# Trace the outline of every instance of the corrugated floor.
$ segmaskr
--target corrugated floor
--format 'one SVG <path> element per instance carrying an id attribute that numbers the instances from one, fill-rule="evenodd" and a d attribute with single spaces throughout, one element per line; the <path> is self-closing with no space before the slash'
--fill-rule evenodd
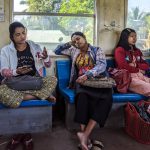
<path id="1" fill-rule="evenodd" d="M 73 131 L 69 131 L 67 130 L 62 122 L 57 120 L 58 121 L 54 121 L 53 128 L 52 132 L 42 133 L 37 134 L 33 134 L 34 143 L 35 147 L 34 149 L 37 150 L 77 150 L 78 140 L 75 133 L 77 132 Z M 106 128 L 96 128 L 93 133 L 92 136 L 93 139 L 97 139 L 102 141 L 105 147 L 104 146 L 104 150 L 150 150 L 150 145 L 144 145 L 137 142 L 133 139 L 128 136 L 124 131 L 124 130 L 120 128 L 116 129 L 114 128 L 110 129 Z M 9 136 L 1 136 L 0 139 L 0 143 L 2 143 L 9 140 Z M 6 143 L 1 145 L 0 146 L 0 150 L 4 150 Z M 16 149 L 18 150 L 22 150 L 22 147 L 20 146 Z"/>

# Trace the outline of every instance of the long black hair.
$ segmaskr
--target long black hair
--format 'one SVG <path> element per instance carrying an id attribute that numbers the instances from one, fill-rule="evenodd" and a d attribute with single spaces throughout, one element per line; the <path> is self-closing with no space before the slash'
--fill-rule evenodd
<path id="1" fill-rule="evenodd" d="M 86 40 L 86 36 L 84 35 L 85 34 L 79 31 L 76 32 L 74 32 L 71 36 L 71 40 L 74 35 L 78 35 L 82 37 Z"/>
<path id="2" fill-rule="evenodd" d="M 14 22 L 10 24 L 9 27 L 9 36 L 10 38 L 14 43 L 13 36 L 15 32 L 15 29 L 19 27 L 21 27 L 25 29 L 26 29 L 24 25 L 22 23 L 18 22 Z"/>
<path id="3" fill-rule="evenodd" d="M 131 48 L 128 42 L 128 38 L 131 32 L 137 33 L 136 32 L 134 29 L 128 28 L 124 28 L 126 29 L 122 30 L 119 41 L 116 47 L 117 48 L 118 47 L 122 47 L 126 50 L 131 50 Z M 137 49 L 135 45 L 133 45 L 133 49 Z"/>

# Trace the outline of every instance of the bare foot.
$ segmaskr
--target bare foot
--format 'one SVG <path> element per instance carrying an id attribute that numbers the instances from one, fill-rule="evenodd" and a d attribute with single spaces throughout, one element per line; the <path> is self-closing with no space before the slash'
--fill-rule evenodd
<path id="1" fill-rule="evenodd" d="M 25 94 L 23 98 L 23 100 L 34 100 L 35 99 L 36 100 L 38 98 L 29 94 Z"/>
<path id="2" fill-rule="evenodd" d="M 48 97 L 47 100 L 51 102 L 56 102 L 56 98 L 52 95 Z"/>
<path id="3" fill-rule="evenodd" d="M 78 132 L 77 135 L 79 139 L 81 144 L 82 150 L 89 150 L 88 147 L 87 143 L 88 141 L 88 137 L 82 132 Z"/>

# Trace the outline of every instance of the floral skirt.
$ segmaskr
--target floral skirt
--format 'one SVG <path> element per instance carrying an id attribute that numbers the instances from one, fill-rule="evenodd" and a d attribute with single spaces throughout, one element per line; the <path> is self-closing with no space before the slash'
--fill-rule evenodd
<path id="1" fill-rule="evenodd" d="M 52 94 L 56 87 L 57 82 L 57 78 L 53 76 L 48 76 L 43 78 L 43 85 L 41 89 L 39 90 L 20 91 L 18 91 L 8 88 L 7 85 L 4 84 L 0 85 L 0 102 L 7 106 L 14 108 L 20 107 L 19 106 L 23 100 L 23 98 L 25 94 L 29 94 L 34 96 L 42 100 L 46 99 Z"/>

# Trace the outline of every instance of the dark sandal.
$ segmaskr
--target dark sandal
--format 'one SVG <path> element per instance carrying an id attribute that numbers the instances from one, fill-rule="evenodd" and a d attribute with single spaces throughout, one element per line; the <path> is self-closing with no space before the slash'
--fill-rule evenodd
<path id="1" fill-rule="evenodd" d="M 5 149 L 8 150 L 15 150 L 19 145 L 22 139 L 23 135 L 21 134 L 17 135 L 16 135 L 12 137 L 11 141 L 9 141 Z"/>
<path id="2" fill-rule="evenodd" d="M 91 150 L 92 147 L 92 143 L 88 144 L 88 149 Z M 77 144 L 79 145 L 77 146 L 78 150 L 82 150 L 81 144 Z"/>
<path id="3" fill-rule="evenodd" d="M 77 148 L 79 149 L 77 150 L 82 150 L 81 145 L 82 144 L 78 144 Z"/>
<path id="4" fill-rule="evenodd" d="M 93 146 L 92 146 L 91 150 L 102 150 L 104 147 L 103 143 L 101 141 L 95 140 L 93 140 L 91 141 Z"/>
<path id="5" fill-rule="evenodd" d="M 6 150 L 15 150 L 18 146 L 20 142 L 16 141 L 12 139 L 10 142 L 9 141 L 6 147 Z"/>
<path id="6" fill-rule="evenodd" d="M 26 135 L 25 134 L 25 138 L 23 140 L 23 150 L 33 150 L 34 145 L 33 142 L 31 135 L 30 136 Z"/>

